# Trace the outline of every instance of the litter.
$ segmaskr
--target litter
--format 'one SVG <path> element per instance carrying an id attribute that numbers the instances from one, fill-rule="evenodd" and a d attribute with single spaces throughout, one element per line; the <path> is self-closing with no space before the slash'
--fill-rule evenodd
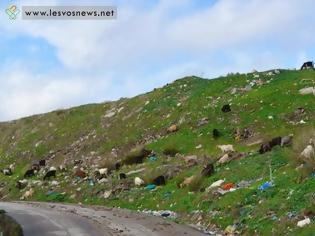
<path id="1" fill-rule="evenodd" d="M 311 222 L 309 218 L 305 218 L 304 220 L 298 221 L 297 226 L 300 227 L 304 227 L 306 225 L 310 224 Z"/>
<path id="2" fill-rule="evenodd" d="M 146 186 L 146 189 L 149 190 L 153 190 L 157 187 L 156 186 L 155 184 L 150 184 Z"/>
<path id="3" fill-rule="evenodd" d="M 259 190 L 263 191 L 273 186 L 274 185 L 270 182 L 266 182 L 260 186 L 259 189 Z"/>

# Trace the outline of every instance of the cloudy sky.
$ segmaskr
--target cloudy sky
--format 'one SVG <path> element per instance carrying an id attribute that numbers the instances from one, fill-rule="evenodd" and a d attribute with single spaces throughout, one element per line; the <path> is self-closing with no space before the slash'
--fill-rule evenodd
<path id="1" fill-rule="evenodd" d="M 114 1 L 94 0 L 0 0 L 0 121 L 10 120 L 29 115 L 87 103 L 99 102 L 137 95 L 187 75 L 195 75 L 210 78 L 232 72 L 247 72 L 254 69 L 263 70 L 274 68 L 297 68 L 304 60 L 315 60 L 315 0 L 118 0 Z M 5 9 L 9 4 L 16 3 L 19 7 L 23 5 L 78 5 L 78 1 L 82 5 L 114 5 L 118 7 L 118 19 L 101 21 L 30 21 L 22 20 L 10 21 L 5 13 Z"/>

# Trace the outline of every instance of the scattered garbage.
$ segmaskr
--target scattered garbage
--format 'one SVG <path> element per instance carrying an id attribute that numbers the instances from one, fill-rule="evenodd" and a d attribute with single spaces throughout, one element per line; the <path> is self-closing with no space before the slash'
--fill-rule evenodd
<path id="1" fill-rule="evenodd" d="M 306 225 L 310 224 L 311 222 L 309 218 L 304 218 L 306 219 L 297 222 L 297 226 L 300 227 L 304 227 Z"/>
<path id="2" fill-rule="evenodd" d="M 150 210 L 144 210 L 143 213 L 155 216 L 157 216 L 165 218 L 173 218 L 173 219 L 177 218 L 177 214 L 175 212 L 168 210 L 162 210 L 158 211 Z"/>
<path id="3" fill-rule="evenodd" d="M 157 160 L 157 156 L 156 155 L 152 155 L 148 158 L 150 162 L 158 161 Z"/>
<path id="4" fill-rule="evenodd" d="M 227 191 L 235 187 L 234 183 L 227 183 L 223 185 L 222 188 L 223 190 Z"/>
<path id="5" fill-rule="evenodd" d="M 259 188 L 259 190 L 263 191 L 273 186 L 274 185 L 270 182 L 266 182 L 262 184 Z"/>
<path id="6" fill-rule="evenodd" d="M 156 185 L 154 184 L 148 184 L 146 187 L 147 190 L 154 190 L 156 187 Z"/>

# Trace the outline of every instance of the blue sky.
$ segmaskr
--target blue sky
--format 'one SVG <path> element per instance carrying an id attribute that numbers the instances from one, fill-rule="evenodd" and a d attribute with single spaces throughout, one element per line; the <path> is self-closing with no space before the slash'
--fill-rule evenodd
<path id="1" fill-rule="evenodd" d="M 92 1 L 52 0 L 3 0 L 0 4 L 0 88 L 0 121 L 15 119 L 21 117 L 82 104 L 98 102 L 133 96 L 150 90 L 187 75 L 194 75 L 211 78 L 233 72 L 248 72 L 254 70 L 265 70 L 275 68 L 298 68 L 304 60 L 315 60 L 315 18 L 313 11 L 315 4 L 314 0 L 216 0 L 124 0 L 111 1 L 99 0 Z M 118 5 L 118 19 L 109 21 L 28 21 L 22 20 L 10 21 L 3 10 L 10 4 L 15 3 L 19 6 L 26 5 L 78 5 L 78 1 L 82 5 Z"/>

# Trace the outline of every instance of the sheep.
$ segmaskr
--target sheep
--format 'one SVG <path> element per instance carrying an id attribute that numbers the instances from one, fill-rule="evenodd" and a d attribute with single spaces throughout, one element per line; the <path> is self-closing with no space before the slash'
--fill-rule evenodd
<path id="1" fill-rule="evenodd" d="M 34 190 L 35 189 L 31 188 L 27 191 L 26 191 L 20 199 L 23 200 L 27 199 L 33 196 L 34 192 Z"/>
<path id="2" fill-rule="evenodd" d="M 174 124 L 172 125 L 167 129 L 167 133 L 174 133 L 174 132 L 178 131 L 178 129 L 177 125 Z"/>
<path id="3" fill-rule="evenodd" d="M 30 169 L 26 171 L 24 175 L 24 178 L 31 177 L 35 175 L 35 173 L 33 169 Z"/>
<path id="4" fill-rule="evenodd" d="M 136 177 L 135 176 L 134 182 L 135 186 L 141 186 L 145 184 L 144 180 L 140 179 L 142 178 Z"/>
<path id="5" fill-rule="evenodd" d="M 293 135 L 291 134 L 288 136 L 282 137 L 281 142 L 281 147 L 292 145 L 292 143 Z"/>
<path id="6" fill-rule="evenodd" d="M 271 151 L 271 147 L 269 143 L 270 142 L 261 144 L 259 151 L 260 154 L 263 154 L 269 151 Z"/>
<path id="7" fill-rule="evenodd" d="M 315 156 L 315 151 L 313 145 L 309 144 L 310 145 L 307 145 L 305 149 L 302 151 L 300 155 L 305 158 L 310 159 Z"/>
<path id="8" fill-rule="evenodd" d="M 46 164 L 46 160 L 44 158 L 43 160 L 39 160 L 38 165 L 39 163 L 39 165 L 44 167 Z"/>
<path id="9" fill-rule="evenodd" d="M 193 175 L 193 176 L 187 178 L 180 184 L 180 188 L 183 188 L 190 185 L 194 180 L 194 179 L 197 177 Z"/>
<path id="10" fill-rule="evenodd" d="M 6 168 L 2 170 L 2 172 L 3 174 L 8 176 L 12 175 L 12 172 L 10 168 Z"/>
<path id="11" fill-rule="evenodd" d="M 15 163 L 9 165 L 9 170 L 10 168 L 11 172 L 13 172 L 15 168 Z"/>
<path id="12" fill-rule="evenodd" d="M 24 189 L 28 184 L 28 181 L 25 179 L 21 180 L 18 180 L 16 184 L 16 188 L 20 189 Z"/>
<path id="13" fill-rule="evenodd" d="M 271 148 L 273 148 L 275 146 L 281 145 L 282 137 L 279 136 L 274 138 L 269 142 Z"/>
<path id="14" fill-rule="evenodd" d="M 223 105 L 223 107 L 221 109 L 222 112 L 225 113 L 232 111 L 231 110 L 231 108 L 229 104 L 225 104 L 227 105 Z"/>
<path id="15" fill-rule="evenodd" d="M 38 164 L 32 164 L 31 169 L 33 169 L 35 171 L 39 171 L 40 169 L 40 165 Z"/>
<path id="16" fill-rule="evenodd" d="M 212 163 L 208 163 L 210 164 L 205 165 L 202 171 L 201 170 L 201 175 L 204 177 L 208 177 L 212 175 L 215 171 L 214 169 L 214 165 Z"/>
<path id="17" fill-rule="evenodd" d="M 153 183 L 154 184 L 158 186 L 161 185 L 165 185 L 166 184 L 166 180 L 164 176 L 162 175 L 157 177 L 152 181 Z"/>
<path id="18" fill-rule="evenodd" d="M 128 178 L 126 177 L 128 176 L 124 173 L 121 173 L 120 172 L 119 177 L 120 180 Z"/>
<path id="19" fill-rule="evenodd" d="M 45 180 L 50 178 L 51 177 L 56 177 L 56 170 L 49 170 L 45 175 L 43 179 L 45 182 Z"/>
<path id="20" fill-rule="evenodd" d="M 223 152 L 221 153 L 227 153 L 234 152 L 235 151 L 233 145 L 229 144 L 227 145 L 220 145 L 216 146 Z"/>

